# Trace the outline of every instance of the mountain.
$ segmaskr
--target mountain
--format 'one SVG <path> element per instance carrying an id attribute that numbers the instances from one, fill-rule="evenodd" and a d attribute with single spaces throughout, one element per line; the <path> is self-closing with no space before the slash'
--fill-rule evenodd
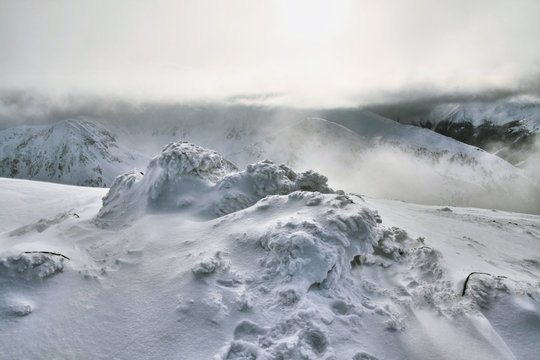
<path id="1" fill-rule="evenodd" d="M 327 119 L 306 116 L 303 112 L 225 108 L 218 111 L 211 108 L 183 109 L 167 122 L 144 122 L 140 120 L 128 130 L 138 144 L 145 144 L 148 153 L 159 151 L 165 143 L 181 140 L 190 141 L 216 150 L 240 167 L 260 160 L 267 159 L 301 170 L 311 169 L 329 175 L 329 186 L 383 198 L 393 198 L 429 204 L 445 204 L 499 208 L 528 212 L 538 212 L 538 179 L 497 156 L 426 129 L 401 124 L 373 113 L 355 111 L 352 115 L 344 112 L 329 113 Z"/>
<path id="2" fill-rule="evenodd" d="M 520 99 L 510 99 L 512 100 L 490 102 L 450 103 L 437 105 L 427 116 L 423 117 L 423 121 L 427 123 L 431 123 L 431 127 L 438 127 L 442 123 L 454 124 L 457 123 L 469 123 L 475 127 L 479 127 L 487 123 L 497 127 L 505 126 L 510 131 L 518 132 L 520 130 L 526 130 L 533 133 L 540 131 L 540 103 L 536 102 L 531 102 Z"/>
<path id="3" fill-rule="evenodd" d="M 82 118 L 54 124 L 47 128 L 15 128 L 2 132 L 10 137 L 11 146 L 3 146 L 3 175 L 83 185 L 110 186 L 115 176 L 135 168 L 142 169 L 141 164 L 170 142 L 187 141 L 216 150 L 240 168 L 265 159 L 303 171 L 312 170 L 329 175 L 328 182 L 331 187 L 382 198 L 392 198 L 421 203 L 487 207 L 527 212 L 539 212 L 538 180 L 498 157 L 487 152 L 425 129 L 407 125 L 367 112 L 358 113 L 352 118 L 338 117 L 332 121 L 289 111 L 230 109 L 219 115 L 211 109 L 202 108 L 181 111 L 175 118 L 164 121 L 111 121 L 105 130 L 103 123 L 89 118 Z M 50 140 L 50 129 L 63 129 L 67 127 L 69 131 L 64 130 Z M 24 136 L 28 129 L 32 129 L 32 136 Z"/>
<path id="4" fill-rule="evenodd" d="M 540 350 L 537 338 L 540 327 L 539 216 L 478 209 L 419 205 L 364 197 L 328 188 L 326 176 L 313 171 L 303 172 L 265 160 L 238 169 L 229 159 L 214 151 L 186 142 L 169 144 L 150 161 L 145 171 L 119 175 L 109 190 L 0 178 L 0 193 L 10 211 L 0 213 L 0 358 L 50 358 L 139 359 L 420 359 L 534 359 Z M 31 210 L 26 217 L 16 215 Z"/>
<path id="5" fill-rule="evenodd" d="M 0 132 L 0 176 L 47 181 L 67 184 L 104 187 L 111 184 L 113 179 L 119 174 L 137 162 L 131 149 L 121 149 L 116 136 L 100 122 L 83 118 L 77 118 L 60 121 L 48 126 L 23 126 L 8 129 Z"/>
<path id="6" fill-rule="evenodd" d="M 398 112 L 399 104 L 391 116 L 401 123 L 414 125 L 426 128 L 464 143 L 476 146 L 498 155 L 514 164 L 518 164 L 527 160 L 531 152 L 537 151 L 537 137 L 540 130 L 540 103 L 537 99 L 522 96 L 489 101 L 447 102 L 442 102 L 430 108 L 410 113 L 410 109 L 404 108 Z M 388 113 L 387 109 L 382 113 Z"/>

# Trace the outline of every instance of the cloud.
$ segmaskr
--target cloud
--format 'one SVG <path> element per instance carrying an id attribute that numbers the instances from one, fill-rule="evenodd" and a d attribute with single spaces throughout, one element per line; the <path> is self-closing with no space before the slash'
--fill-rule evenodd
<path id="1" fill-rule="evenodd" d="M 324 107 L 347 106 L 377 101 L 387 94 L 415 89 L 426 89 L 437 92 L 478 91 L 495 88 L 511 88 L 539 71 L 540 48 L 536 46 L 540 27 L 536 14 L 540 13 L 540 2 L 532 0 L 503 1 L 465 0 L 446 2 L 416 0 L 410 1 L 272 1 L 159 1 L 150 3 L 121 0 L 113 2 L 103 1 L 79 2 L 60 0 L 51 4 L 40 1 L 5 1 L 0 1 L 0 76 L 4 89 L 40 92 L 59 97 L 83 95 L 134 99 L 145 101 L 167 100 L 171 101 L 220 100 L 244 94 L 283 94 L 271 100 L 282 105 L 305 107 Z"/>
<path id="2" fill-rule="evenodd" d="M 467 104 L 468 103 L 493 103 L 499 101 L 508 101 L 513 98 L 524 97 L 529 97 L 529 101 L 537 101 L 540 97 L 540 74 L 531 74 L 528 80 L 517 83 L 513 86 L 494 88 L 486 88 L 481 91 L 449 91 L 418 89 L 414 90 L 412 89 L 387 93 L 371 103 L 364 104 L 360 107 L 364 110 L 371 111 L 393 119 L 400 119 L 407 123 L 407 119 L 418 118 L 425 116 L 430 113 L 433 109 L 439 105 L 455 103 Z"/>

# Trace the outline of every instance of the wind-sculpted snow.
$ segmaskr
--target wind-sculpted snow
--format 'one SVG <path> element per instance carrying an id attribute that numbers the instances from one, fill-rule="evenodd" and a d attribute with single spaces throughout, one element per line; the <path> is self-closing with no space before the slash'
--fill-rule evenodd
<path id="1" fill-rule="evenodd" d="M 187 143 L 175 143 L 154 159 L 144 174 L 135 171 L 118 177 L 105 199 L 97 223 L 114 225 L 106 228 L 94 226 L 100 189 L 65 187 L 93 199 L 91 207 L 64 194 L 56 201 L 64 203 L 66 216 L 43 216 L 47 220 L 24 226 L 18 223 L 0 235 L 0 333 L 0 358 L 41 358 L 43 353 L 53 358 L 140 359 L 325 359 L 371 360 L 376 359 L 534 359 L 538 351 L 539 269 L 537 256 L 540 220 L 538 216 L 449 207 L 430 207 L 392 201 L 378 201 L 338 191 L 330 192 L 324 176 L 311 172 L 297 173 L 287 167 L 263 160 L 240 172 L 215 152 Z M 0 183 L 17 183 L 23 199 L 33 192 L 52 190 L 53 185 L 3 179 Z M 13 201 L 12 210 L 18 212 L 25 207 Z M 152 199 L 150 189 L 158 191 Z"/>
<path id="2" fill-rule="evenodd" d="M 156 198 L 160 195 L 160 191 L 166 182 L 174 183 L 183 181 L 183 177 L 197 177 L 211 183 L 215 183 L 222 177 L 231 172 L 236 170 L 236 166 L 224 158 L 216 152 L 185 142 L 179 143 L 171 143 L 165 146 L 160 155 L 152 159 L 148 167 L 148 172 L 159 172 L 159 177 L 155 181 L 155 188 L 159 190 L 151 197 Z"/>
<path id="3" fill-rule="evenodd" d="M 113 183 L 109 192 L 103 200 L 103 206 L 98 215 L 97 221 L 103 225 L 126 224 L 147 212 L 182 211 L 205 216 L 210 218 L 220 216 L 249 207 L 262 198 L 268 195 L 280 194 L 284 195 L 298 190 L 317 191 L 327 193 L 334 191 L 327 186 L 327 178 L 313 171 L 297 173 L 284 165 L 277 165 L 267 160 L 250 165 L 244 171 L 240 171 L 230 162 L 214 151 L 185 142 L 168 144 L 159 155 L 152 159 L 145 173 L 134 171 L 117 177 Z"/>
<path id="4" fill-rule="evenodd" d="M 262 235 L 257 240 L 268 253 L 261 264 L 266 270 L 267 278 L 281 278 L 286 282 L 297 282 L 307 290 L 312 286 L 329 288 L 334 286 L 336 280 L 342 277 L 344 271 L 350 267 L 350 263 L 355 256 L 359 254 L 371 253 L 373 245 L 377 244 L 375 233 L 376 224 L 375 216 L 366 209 L 350 205 L 357 213 L 345 208 L 353 202 L 346 194 L 328 197 L 317 194 L 311 194 L 303 192 L 296 192 L 289 195 L 290 202 L 298 200 L 305 202 L 305 206 L 320 206 L 327 209 L 322 217 L 311 220 L 301 219 L 291 219 L 285 223 L 279 222 L 270 228 Z M 280 199 L 269 198 L 258 205 L 264 209 Z"/>
<path id="5" fill-rule="evenodd" d="M 23 254 L 11 255 L 0 257 L 0 285 L 5 285 L 5 281 L 10 279 L 17 280 L 24 280 L 28 281 L 33 280 L 40 280 L 62 271 L 64 266 L 63 264 L 64 258 L 60 256 L 48 254 L 39 253 Z"/>
<path id="6" fill-rule="evenodd" d="M 50 227 L 59 223 L 63 221 L 71 216 L 77 217 L 77 215 L 70 211 L 66 211 L 57 214 L 51 218 L 44 218 L 32 224 L 26 225 L 16 229 L 10 232 L 10 236 L 20 236 L 34 231 L 41 232 L 45 231 Z"/>
<path id="7" fill-rule="evenodd" d="M 379 337 L 421 337 L 415 318 L 417 309 L 438 314 L 442 321 L 458 321 L 466 328 L 474 328 L 478 310 L 468 297 L 461 297 L 455 290 L 455 284 L 448 278 L 441 253 L 425 245 L 422 239 L 412 239 L 401 229 L 383 227 L 377 214 L 363 206 L 360 198 L 354 196 L 300 192 L 295 192 L 285 196 L 270 196 L 258 202 L 256 206 L 222 219 L 216 229 L 226 229 L 234 223 L 243 224 L 247 219 L 280 209 L 280 213 L 272 215 L 274 219 L 257 227 L 250 226 L 242 233 L 232 234 L 225 244 L 228 253 L 218 252 L 211 262 L 207 256 L 194 263 L 193 272 L 200 275 L 205 267 L 204 277 L 195 279 L 204 283 L 213 299 L 182 303 L 179 308 L 184 321 L 190 321 L 193 313 L 207 313 L 217 327 L 231 317 L 239 318 L 229 340 L 214 359 L 323 359 L 424 358 L 413 351 L 395 348 L 381 349 L 373 345 L 381 342 Z M 497 354 L 497 342 L 477 333 L 485 347 L 483 354 Z M 244 252 L 251 248 L 253 261 L 237 255 Z M 451 338 L 462 338 L 458 331 L 451 330 L 447 335 Z"/>
<path id="8" fill-rule="evenodd" d="M 22 317 L 30 315 L 34 309 L 34 301 L 30 301 L 24 297 L 20 297 L 17 290 L 21 288 L 36 286 L 42 286 L 44 281 L 63 272 L 65 259 L 62 255 L 49 252 L 37 252 L 5 254 L 0 254 L 0 290 L 0 320 L 5 320 L 5 318 Z M 3 355 L 1 348 L 0 355 Z"/>
<path id="9" fill-rule="evenodd" d="M 394 242 L 394 235 L 387 236 L 381 241 L 382 231 L 379 217 L 349 196 L 316 192 L 296 191 L 286 196 L 274 195 L 266 197 L 250 208 L 222 218 L 215 226 L 216 231 L 230 234 L 225 241 L 226 252 L 217 252 L 212 258 L 205 254 L 193 263 L 192 272 L 197 275 L 195 282 L 203 281 L 212 296 L 201 296 L 199 300 L 180 304 L 179 309 L 183 323 L 193 321 L 193 313 L 204 313 L 218 325 L 224 321 L 223 316 L 238 319 L 232 334 L 233 340 L 224 346 L 214 358 L 219 359 L 245 359 L 249 358 L 272 359 L 323 359 L 333 355 L 343 355 L 336 343 L 332 317 L 339 315 L 359 316 L 365 311 L 343 301 L 336 301 L 333 296 L 344 293 L 346 287 L 351 284 L 352 271 L 359 258 L 369 258 L 376 252 L 399 256 L 399 248 Z M 248 218 L 262 218 L 266 216 L 272 219 L 257 226 L 249 225 Z M 246 225 L 241 233 L 230 233 L 230 229 L 239 229 Z M 249 250 L 252 255 L 247 258 L 239 256 Z"/>

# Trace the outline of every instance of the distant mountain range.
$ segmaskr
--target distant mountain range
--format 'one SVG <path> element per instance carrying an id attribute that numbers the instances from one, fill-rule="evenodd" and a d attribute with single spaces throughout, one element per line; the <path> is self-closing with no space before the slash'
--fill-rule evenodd
<path id="1" fill-rule="evenodd" d="M 169 142 L 188 141 L 220 152 L 240 167 L 265 159 L 291 166 L 301 171 L 315 170 L 329 175 L 329 184 L 333 187 L 379 197 L 394 198 L 417 202 L 504 208 L 524 211 L 534 207 L 534 199 L 528 195 L 531 188 L 537 189 L 538 181 L 506 161 L 479 148 L 465 144 L 427 129 L 403 124 L 369 112 L 358 112 L 353 116 L 339 118 L 339 123 L 292 112 L 273 113 L 261 111 L 261 115 L 232 110 L 215 118 L 204 109 L 196 109 L 188 113 L 180 113 L 175 121 L 123 122 L 81 117 L 60 121 L 50 125 L 13 127 L 0 132 L 0 176 L 88 186 L 109 187 L 116 176 L 136 168 L 144 172 L 144 165 Z M 512 199 L 520 199 L 517 205 L 501 197 L 492 197 L 493 192 L 512 194 Z"/>
<path id="2" fill-rule="evenodd" d="M 426 128 L 464 143 L 479 147 L 485 150 L 496 154 L 514 164 L 519 165 L 526 161 L 532 151 L 537 151 L 537 141 L 540 130 L 540 104 L 538 100 L 527 97 L 514 97 L 490 101 L 440 102 L 432 106 L 428 106 L 414 103 L 395 104 L 386 106 L 372 107 L 372 110 L 390 117 L 403 124 L 409 124 Z"/>

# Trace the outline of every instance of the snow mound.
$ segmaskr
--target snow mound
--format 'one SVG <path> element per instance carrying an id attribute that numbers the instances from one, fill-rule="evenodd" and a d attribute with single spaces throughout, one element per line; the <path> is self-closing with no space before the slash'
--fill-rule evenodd
<path id="1" fill-rule="evenodd" d="M 237 170 L 236 166 L 224 158 L 216 152 L 187 142 L 177 142 L 166 145 L 159 156 L 152 159 L 148 167 L 148 172 L 155 172 L 158 177 L 155 181 L 155 189 L 156 193 L 152 197 L 157 197 L 163 189 L 165 183 L 169 182 L 173 184 L 182 180 L 183 177 L 197 177 L 208 181 L 214 183 L 220 178 L 233 171 Z"/>
<path id="2" fill-rule="evenodd" d="M 0 284 L 4 281 L 10 279 L 31 281 L 32 280 L 40 280 L 54 275 L 64 270 L 64 257 L 52 255 L 48 254 L 34 253 L 31 254 L 23 253 L 21 254 L 4 256 L 0 258 L 0 280 L 4 280 Z"/>
<path id="3" fill-rule="evenodd" d="M 343 274 L 344 270 L 350 267 L 350 263 L 357 254 L 372 253 L 372 246 L 376 244 L 375 231 L 376 221 L 372 214 L 366 209 L 362 209 L 358 212 L 338 211 L 353 201 L 345 195 L 338 195 L 327 200 L 323 196 L 301 192 L 295 192 L 288 196 L 293 199 L 297 198 L 305 201 L 307 206 L 311 206 L 314 200 L 322 202 L 323 207 L 328 207 L 324 217 L 313 219 L 289 219 L 286 223 L 279 222 L 257 237 L 258 243 L 268 252 L 265 258 L 261 262 L 268 278 L 282 278 L 287 282 L 296 282 L 303 283 L 305 290 L 312 286 L 329 288 Z"/>
<path id="4" fill-rule="evenodd" d="M 246 219 L 262 217 L 280 209 L 279 215 L 273 213 L 274 219 L 262 225 L 243 227 L 245 232 L 231 235 L 224 248 L 229 250 L 211 259 L 205 254 L 195 261 L 192 272 L 200 274 L 204 268 L 204 278 L 196 277 L 196 281 L 202 281 L 219 304 L 213 302 L 185 304 L 182 308 L 182 314 L 200 313 L 205 308 L 214 323 L 220 325 L 226 316 L 239 319 L 231 335 L 232 339 L 216 354 L 215 359 L 242 359 L 246 358 L 275 359 L 321 359 L 334 358 L 373 359 L 381 350 L 365 344 L 377 343 L 376 333 L 402 333 L 410 327 L 416 327 L 411 308 L 428 308 L 448 318 L 455 318 L 474 310 L 467 298 L 461 299 L 448 279 L 441 253 L 424 245 L 421 239 L 412 239 L 402 229 L 382 227 L 378 214 L 361 204 L 356 196 L 299 191 L 284 196 L 274 195 L 262 199 L 253 207 L 225 217 L 216 224 L 217 231 L 229 232 L 228 226 L 245 223 Z M 344 328 L 362 335 L 364 346 L 357 344 L 353 347 L 351 338 L 343 335 Z M 247 260 L 236 254 L 245 254 L 246 249 L 255 249 Z M 340 346 L 357 349 L 347 356 Z M 235 314 L 232 309 L 239 309 L 239 315 Z"/>
<path id="5" fill-rule="evenodd" d="M 327 186 L 327 177 L 312 171 L 308 171 L 301 173 L 296 173 L 285 165 L 278 165 L 268 160 L 263 161 L 253 164 L 247 166 L 246 170 L 228 175 L 219 181 L 216 185 L 217 190 L 219 193 L 219 199 L 214 202 L 214 209 L 216 214 L 223 215 L 243 209 L 252 205 L 259 200 L 269 195 L 286 195 L 299 190 L 312 192 L 331 193 L 334 191 Z"/>
<path id="6" fill-rule="evenodd" d="M 178 307 L 183 322 L 189 322 L 194 315 L 202 313 L 218 326 L 234 319 L 239 319 L 231 334 L 232 338 L 216 355 L 214 359 L 243 359 L 250 358 L 273 359 L 281 358 L 302 359 L 322 359 L 334 354 L 332 318 L 354 316 L 364 311 L 351 304 L 336 300 L 331 294 L 344 294 L 357 260 L 381 253 L 390 258 L 399 257 L 399 247 L 394 244 L 394 235 L 388 235 L 382 229 L 378 215 L 346 195 L 304 191 L 295 191 L 287 195 L 272 195 L 259 200 L 255 206 L 219 219 L 214 227 L 218 233 L 230 234 L 221 246 L 228 251 L 219 251 L 211 257 L 208 251 L 193 259 L 192 270 L 199 290 L 204 292 L 195 297 L 202 300 L 187 301 Z M 249 219 L 261 219 L 270 217 L 266 223 L 252 223 Z M 233 229 L 244 229 L 237 234 Z"/>
<path id="7" fill-rule="evenodd" d="M 312 171 L 297 173 L 284 165 L 278 165 L 266 160 L 250 165 L 243 171 L 238 171 L 235 165 L 214 151 L 187 142 L 169 143 L 159 155 L 152 159 L 145 173 L 134 171 L 118 176 L 113 183 L 109 192 L 103 199 L 103 206 L 96 219 L 101 225 L 127 224 L 147 212 L 187 211 L 206 218 L 217 217 L 247 208 L 268 195 L 286 195 L 298 190 L 328 193 L 334 192 L 327 185 L 327 177 Z"/>

